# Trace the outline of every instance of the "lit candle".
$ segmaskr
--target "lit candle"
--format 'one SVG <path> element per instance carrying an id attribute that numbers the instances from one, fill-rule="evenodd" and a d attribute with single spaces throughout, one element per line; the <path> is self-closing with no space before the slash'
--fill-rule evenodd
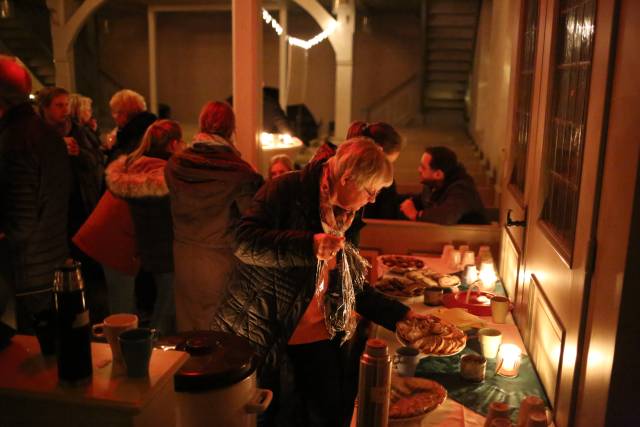
<path id="1" fill-rule="evenodd" d="M 495 283 L 497 279 L 492 262 L 488 261 L 489 262 L 483 262 L 480 269 L 479 276 L 480 280 L 482 284 L 482 291 L 493 291 L 495 288 Z"/>
<path id="2" fill-rule="evenodd" d="M 509 377 L 515 377 L 518 375 L 521 358 L 521 350 L 517 345 L 511 344 L 502 344 L 499 350 L 496 363 L 496 373 L 502 376 Z"/>
<path id="3" fill-rule="evenodd" d="M 470 285 L 478 280 L 478 274 L 477 269 L 475 265 L 469 265 L 466 267 L 466 271 L 465 280 L 467 285 Z"/>

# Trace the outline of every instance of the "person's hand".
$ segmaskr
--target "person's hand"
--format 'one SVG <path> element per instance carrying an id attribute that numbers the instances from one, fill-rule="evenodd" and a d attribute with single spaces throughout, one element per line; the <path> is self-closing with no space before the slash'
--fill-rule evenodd
<path id="1" fill-rule="evenodd" d="M 415 221 L 417 219 L 418 213 L 418 212 L 412 199 L 408 197 L 405 201 L 401 203 L 400 208 L 401 212 L 408 218 L 411 220 Z"/>
<path id="2" fill-rule="evenodd" d="M 78 156 L 80 151 L 79 146 L 75 139 L 72 137 L 64 137 L 64 139 L 67 149 L 69 155 L 72 156 Z"/>
<path id="3" fill-rule="evenodd" d="M 327 261 L 335 257 L 338 251 L 344 248 L 345 239 L 341 236 L 336 236 L 324 233 L 319 233 L 314 235 L 314 253 L 319 260 Z"/>

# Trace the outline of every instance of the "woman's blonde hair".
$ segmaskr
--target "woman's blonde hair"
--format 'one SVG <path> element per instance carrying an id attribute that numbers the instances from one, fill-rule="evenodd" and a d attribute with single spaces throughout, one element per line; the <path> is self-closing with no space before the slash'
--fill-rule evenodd
<path id="1" fill-rule="evenodd" d="M 393 180 L 393 168 L 391 163 L 387 158 L 382 148 L 369 138 L 363 137 L 354 137 L 346 141 L 340 145 L 335 155 L 327 161 L 329 167 L 331 181 L 335 182 L 342 177 L 346 176 L 358 185 L 362 187 L 372 187 L 377 188 L 390 186 Z"/>
<path id="2" fill-rule="evenodd" d="M 148 127 L 137 149 L 128 155 L 125 161 L 125 168 L 127 168 L 146 153 L 154 152 L 157 153 L 170 153 L 170 143 L 175 140 L 182 141 L 182 131 L 178 122 L 166 119 L 156 121 Z"/>
<path id="3" fill-rule="evenodd" d="M 77 93 L 69 94 L 69 100 L 70 114 L 73 119 L 80 123 L 80 119 L 81 111 L 86 110 L 92 109 L 92 102 L 91 98 L 82 95 Z"/>
<path id="4" fill-rule="evenodd" d="M 125 113 L 126 115 L 130 117 L 136 114 L 147 110 L 146 102 L 143 96 L 132 90 L 124 89 L 115 93 L 110 100 L 109 105 L 112 110 L 118 110 Z"/>

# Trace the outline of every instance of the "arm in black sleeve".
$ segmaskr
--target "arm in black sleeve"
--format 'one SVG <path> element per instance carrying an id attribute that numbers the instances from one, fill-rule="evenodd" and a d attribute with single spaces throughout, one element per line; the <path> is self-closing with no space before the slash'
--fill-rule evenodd
<path id="1" fill-rule="evenodd" d="M 396 323 L 404 318 L 409 311 L 409 307 L 399 302 L 386 297 L 374 289 L 371 285 L 365 284 L 363 291 L 356 295 L 356 310 L 360 315 L 389 330 L 395 331 Z"/>
<path id="2" fill-rule="evenodd" d="M 283 209 L 290 208 L 286 203 L 287 198 L 282 193 L 286 193 L 287 186 L 272 185 L 276 182 L 272 181 L 260 189 L 254 198 L 251 205 L 245 215 L 238 223 L 235 233 L 235 256 L 244 263 L 264 267 L 278 268 L 297 267 L 306 267 L 315 265 L 316 261 L 313 246 L 313 232 L 302 230 L 277 229 L 277 220 Z"/>

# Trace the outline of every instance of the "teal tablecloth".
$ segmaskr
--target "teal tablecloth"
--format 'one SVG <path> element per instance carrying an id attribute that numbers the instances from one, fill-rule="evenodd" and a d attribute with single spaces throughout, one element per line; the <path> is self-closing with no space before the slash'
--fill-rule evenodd
<path id="1" fill-rule="evenodd" d="M 479 344 L 476 338 L 468 341 L 467 346 L 460 354 L 448 357 L 427 357 L 422 359 L 416 371 L 416 376 L 432 379 L 443 385 L 448 390 L 448 397 L 485 416 L 488 412 L 488 405 L 495 400 L 507 403 L 511 408 L 511 416 L 513 423 L 517 421 L 518 413 L 521 400 L 528 395 L 536 395 L 543 399 L 547 407 L 550 406 L 544 390 L 528 356 L 523 356 L 518 376 L 514 378 L 506 378 L 495 374 L 495 359 L 488 359 L 487 364 L 485 381 L 481 383 L 476 383 L 465 380 L 459 375 L 459 367 L 460 357 L 465 354 L 475 353 L 480 354 Z M 473 336 L 473 330 L 468 334 Z"/>

